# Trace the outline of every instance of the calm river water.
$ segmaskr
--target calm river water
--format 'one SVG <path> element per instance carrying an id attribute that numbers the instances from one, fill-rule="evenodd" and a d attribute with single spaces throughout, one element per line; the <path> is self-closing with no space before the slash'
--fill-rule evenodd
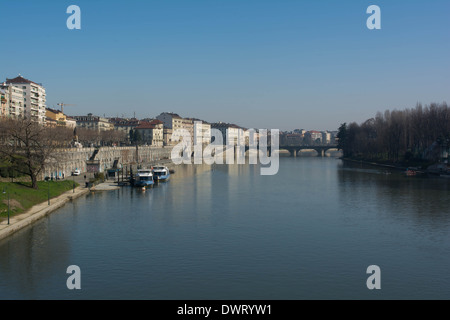
<path id="1" fill-rule="evenodd" d="M 406 176 L 399 172 L 385 173 L 384 169 L 344 163 L 336 158 L 280 158 L 280 170 L 276 176 L 261 176 L 258 166 L 242 165 L 224 166 L 180 166 L 170 181 L 145 192 L 127 187 L 115 191 L 94 193 L 73 202 L 35 224 L 0 242 L 0 299 L 322 299 L 450 299 L 450 179 Z M 68 291 L 66 270 L 69 265 L 78 265 L 81 270 L 81 290 Z M 377 264 L 381 269 L 381 290 L 368 290 L 366 268 Z"/>

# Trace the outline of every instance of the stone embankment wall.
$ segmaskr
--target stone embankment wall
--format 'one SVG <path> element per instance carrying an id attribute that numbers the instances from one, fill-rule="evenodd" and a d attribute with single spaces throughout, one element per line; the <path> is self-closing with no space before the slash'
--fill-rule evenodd
<path id="1" fill-rule="evenodd" d="M 100 161 L 100 171 L 102 172 L 113 166 L 115 160 L 117 159 L 119 164 L 124 166 L 129 165 L 145 165 L 162 161 L 166 162 L 171 156 L 172 147 L 162 147 L 140 146 L 137 151 L 135 147 L 108 147 L 100 148 L 94 159 Z M 90 159 L 95 152 L 95 148 L 73 148 L 69 149 L 61 149 L 57 151 L 57 161 L 49 162 L 45 167 L 45 169 L 41 176 L 41 180 L 45 177 L 62 177 L 63 173 L 66 177 L 70 176 L 72 171 L 76 169 L 86 172 L 87 168 L 86 161 Z"/>

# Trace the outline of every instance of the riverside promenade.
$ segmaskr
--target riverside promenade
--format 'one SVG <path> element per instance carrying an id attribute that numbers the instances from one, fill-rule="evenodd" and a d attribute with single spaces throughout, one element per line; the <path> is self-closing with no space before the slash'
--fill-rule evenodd
<path id="1" fill-rule="evenodd" d="M 68 202 L 80 197 L 90 192 L 88 188 L 79 187 L 75 189 L 75 193 L 71 190 L 64 193 L 57 197 L 50 199 L 50 205 L 48 205 L 48 202 L 41 203 L 32 207 L 23 213 L 14 216 L 10 218 L 10 225 L 7 224 L 7 219 L 0 222 L 0 240 L 1 240 L 9 236 L 23 228 L 30 225 L 40 219 L 46 216 L 52 212 L 64 206 Z"/>

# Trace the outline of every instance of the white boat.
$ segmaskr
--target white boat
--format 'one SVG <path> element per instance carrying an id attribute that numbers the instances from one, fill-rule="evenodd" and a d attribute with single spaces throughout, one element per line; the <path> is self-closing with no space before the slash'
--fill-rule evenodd
<path id="1" fill-rule="evenodd" d="M 153 185 L 154 183 L 153 174 L 152 169 L 139 169 L 135 176 L 134 183 L 135 186 L 140 187 L 148 187 Z"/>
<path id="2" fill-rule="evenodd" d="M 170 172 L 168 168 L 164 166 L 157 166 L 153 167 L 153 176 L 155 181 L 157 182 L 162 181 L 166 181 L 168 180 L 170 176 Z"/>

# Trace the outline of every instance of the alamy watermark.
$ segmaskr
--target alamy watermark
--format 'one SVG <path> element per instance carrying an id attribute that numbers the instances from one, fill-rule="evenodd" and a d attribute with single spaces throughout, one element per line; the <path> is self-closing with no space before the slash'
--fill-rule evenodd
<path id="1" fill-rule="evenodd" d="M 81 28 L 81 10 L 79 6 L 75 5 L 71 5 L 67 8 L 66 13 L 70 15 L 66 21 L 66 25 L 69 30 L 73 30 L 75 29 L 80 30 Z"/>
<path id="2" fill-rule="evenodd" d="M 381 270 L 379 266 L 375 265 L 372 265 L 367 268 L 366 273 L 370 275 L 366 281 L 366 285 L 369 290 L 375 290 L 373 289 L 380 290 L 381 288 Z"/>
<path id="3" fill-rule="evenodd" d="M 75 5 L 71 5 L 67 8 L 66 13 L 70 15 L 67 20 L 66 25 L 69 30 L 81 30 L 81 10 L 79 6 Z M 366 13 L 371 15 L 367 20 L 366 25 L 369 30 L 377 30 L 381 29 L 381 10 L 379 6 L 375 5 L 371 5 L 367 8 Z"/>
<path id="4" fill-rule="evenodd" d="M 372 5 L 367 8 L 366 13 L 371 15 L 367 20 L 366 24 L 368 29 L 371 30 L 375 30 L 373 29 L 380 30 L 381 28 L 381 10 L 379 6 L 375 5 Z"/>
<path id="5" fill-rule="evenodd" d="M 81 270 L 79 266 L 75 265 L 72 265 L 67 268 L 66 273 L 70 275 L 66 281 L 66 285 L 69 290 L 80 290 L 81 288 Z"/>

